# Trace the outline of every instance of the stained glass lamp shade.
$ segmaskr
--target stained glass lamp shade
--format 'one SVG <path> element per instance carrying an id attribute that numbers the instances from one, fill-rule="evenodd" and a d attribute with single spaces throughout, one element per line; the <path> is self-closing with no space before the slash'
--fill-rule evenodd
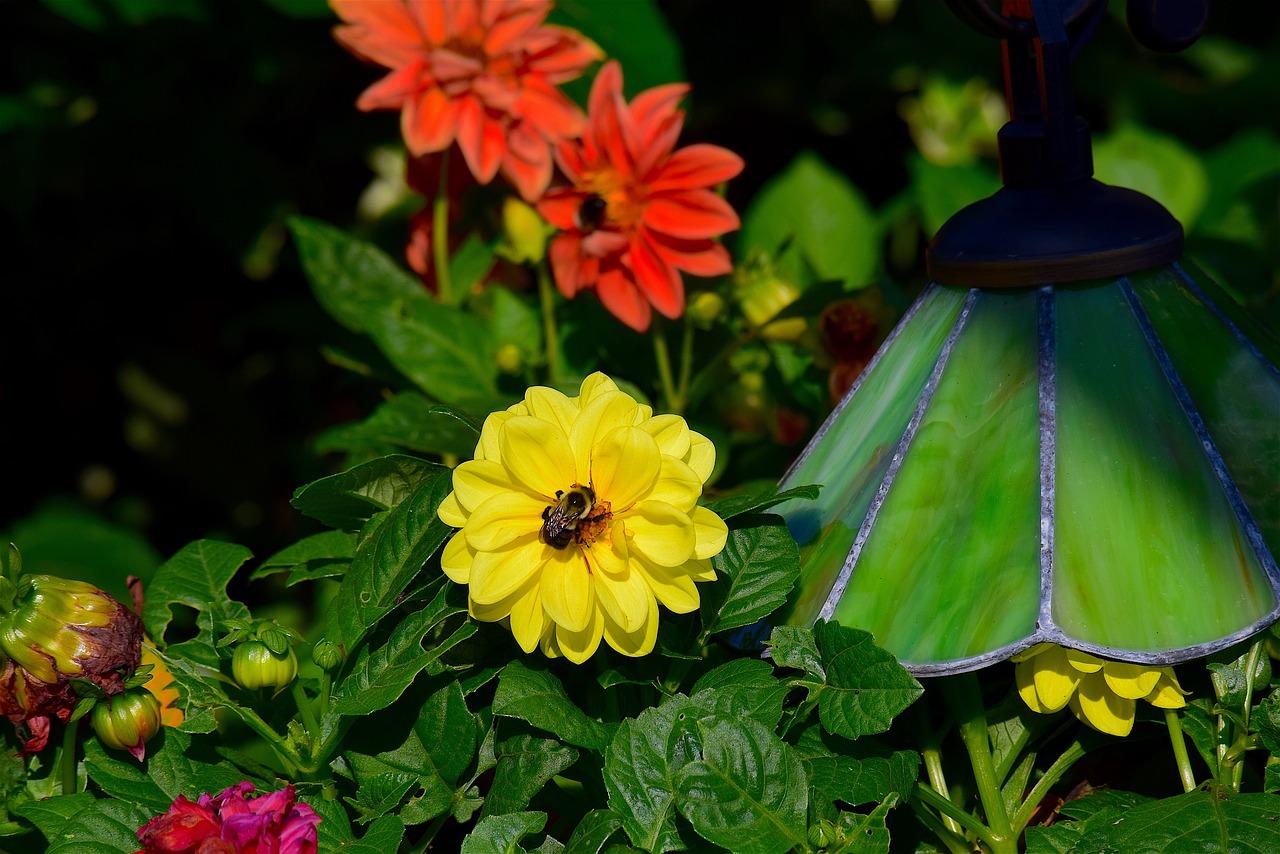
<path id="1" fill-rule="evenodd" d="M 1015 126 L 1029 114 L 1051 128 L 1034 144 L 1019 126 L 1001 140 L 1004 190 L 957 215 L 939 232 L 929 250 L 930 283 L 783 479 L 782 487 L 823 484 L 817 501 L 795 499 L 778 507 L 801 548 L 802 576 L 782 619 L 805 626 L 821 618 L 864 629 L 919 676 L 975 670 L 1043 641 L 1123 661 L 1163 665 L 1202 656 L 1251 636 L 1280 618 L 1280 347 L 1192 260 L 1182 257 L 1182 228 L 1147 197 L 1092 181 L 1087 132 L 1075 122 L 1053 142 L 1052 104 L 1019 102 L 1019 74 L 1045 75 L 1056 45 L 1068 50 L 1073 37 L 1055 3 L 1036 0 L 1032 51 L 1020 51 L 1017 38 L 1004 32 Z"/>

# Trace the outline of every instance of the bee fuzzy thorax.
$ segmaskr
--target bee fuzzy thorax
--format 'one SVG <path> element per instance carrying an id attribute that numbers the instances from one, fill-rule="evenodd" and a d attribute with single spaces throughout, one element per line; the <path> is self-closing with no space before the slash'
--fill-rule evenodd
<path id="1" fill-rule="evenodd" d="M 592 514 L 596 504 L 595 491 L 589 486 L 575 484 L 567 490 L 556 492 L 556 504 L 546 507 L 542 514 L 543 523 L 540 532 L 542 541 L 557 549 L 564 549 L 573 540 L 581 522 Z"/>

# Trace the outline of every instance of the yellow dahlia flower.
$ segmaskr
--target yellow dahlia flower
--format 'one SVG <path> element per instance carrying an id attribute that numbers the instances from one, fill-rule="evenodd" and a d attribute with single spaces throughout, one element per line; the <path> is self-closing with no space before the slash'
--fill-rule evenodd
<path id="1" fill-rule="evenodd" d="M 1029 708 L 1039 713 L 1053 713 L 1068 705 L 1080 721 L 1099 731 L 1118 736 L 1129 735 L 1134 723 L 1137 699 L 1143 699 L 1161 709 L 1183 708 L 1188 692 L 1181 689 L 1171 667 L 1155 667 L 1105 660 L 1084 652 L 1046 643 L 1037 645 L 1011 659 L 1016 662 L 1015 679 L 1020 696 Z"/>
<path id="2" fill-rule="evenodd" d="M 456 583 L 468 585 L 469 613 L 479 621 L 507 621 L 520 648 L 583 663 L 596 651 L 602 639 L 622 654 L 641 657 L 654 649 L 659 603 L 676 613 L 688 613 L 700 605 L 696 583 L 716 578 L 709 559 L 724 547 L 728 528 L 717 515 L 696 503 L 715 463 L 715 446 L 676 415 L 655 415 L 600 372 L 585 378 L 577 398 L 546 387 L 530 387 L 523 401 L 487 417 L 473 458 L 454 469 L 451 492 L 439 508 L 439 519 L 460 530 L 447 542 L 442 555 L 443 572 Z"/>

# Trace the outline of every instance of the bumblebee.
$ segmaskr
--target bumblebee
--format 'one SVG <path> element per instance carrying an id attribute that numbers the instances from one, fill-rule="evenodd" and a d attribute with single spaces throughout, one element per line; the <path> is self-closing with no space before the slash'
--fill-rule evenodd
<path id="1" fill-rule="evenodd" d="M 576 223 L 582 232 L 591 233 L 603 226 L 608 203 L 599 196 L 593 193 L 587 196 L 581 203 L 576 215 Z"/>
<path id="2" fill-rule="evenodd" d="M 594 508 L 596 498 L 594 490 L 589 486 L 576 485 L 565 491 L 557 491 L 556 495 L 557 501 L 555 505 L 545 508 L 542 514 L 543 523 L 540 534 L 542 541 L 557 549 L 564 549 L 573 538 L 579 524 L 584 519 L 589 516 Z"/>

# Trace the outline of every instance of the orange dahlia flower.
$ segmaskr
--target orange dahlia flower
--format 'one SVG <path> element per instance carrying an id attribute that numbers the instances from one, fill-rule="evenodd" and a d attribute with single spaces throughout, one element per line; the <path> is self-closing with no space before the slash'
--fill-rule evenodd
<path id="1" fill-rule="evenodd" d="M 671 84 L 644 91 L 628 104 L 622 95 L 622 73 L 616 60 L 605 63 L 592 85 L 588 108 L 588 127 L 582 139 L 559 143 L 555 159 L 572 186 L 550 190 L 537 204 L 540 214 L 562 232 L 552 240 L 549 255 L 557 287 L 570 299 L 583 289 L 594 288 L 604 307 L 633 329 L 644 332 L 651 322 L 651 307 L 670 318 L 680 317 L 686 305 L 681 270 L 700 276 L 723 275 L 733 270 L 726 248 L 712 239 L 740 227 L 737 213 L 711 188 L 737 175 L 744 166 L 739 156 L 717 145 L 697 144 L 674 150 L 685 116 L 676 106 L 689 89 L 688 84 Z"/>
<path id="2" fill-rule="evenodd" d="M 578 76 L 603 54 L 593 42 L 573 30 L 543 24 L 551 0 L 330 0 L 330 5 L 344 23 L 333 28 L 336 40 L 358 57 L 392 70 L 362 93 L 356 103 L 360 110 L 399 109 L 405 145 L 413 155 L 445 151 L 455 140 L 476 180 L 487 185 L 500 170 L 526 199 L 533 200 L 547 187 L 552 173 L 551 145 L 580 133 L 585 120 L 581 112 L 556 86 Z"/>

